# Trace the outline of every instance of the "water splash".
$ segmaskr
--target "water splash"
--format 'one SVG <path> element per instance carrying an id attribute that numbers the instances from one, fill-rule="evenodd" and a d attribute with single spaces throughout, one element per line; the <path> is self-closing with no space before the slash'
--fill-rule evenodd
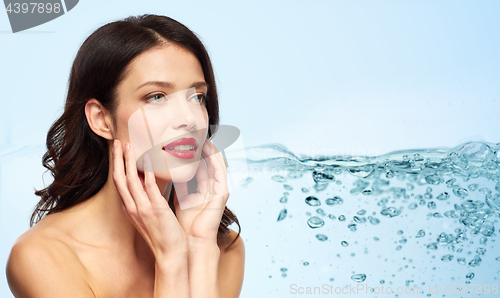
<path id="1" fill-rule="evenodd" d="M 318 272 L 328 272 L 328 280 L 336 274 L 335 281 L 345 283 L 347 278 L 361 275 L 342 276 L 342 272 L 350 270 L 365 272 L 363 276 L 373 276 L 374 280 L 383 280 L 388 283 L 412 284 L 419 277 L 420 283 L 427 284 L 439 282 L 459 283 L 475 278 L 475 283 L 498 282 L 491 272 L 498 272 L 500 256 L 491 254 L 500 250 L 497 243 L 498 234 L 496 230 L 500 213 L 500 145 L 482 142 L 469 142 L 453 148 L 421 149 L 398 151 L 375 157 L 351 156 L 312 157 L 295 155 L 282 145 L 272 144 L 247 148 L 247 160 L 253 180 L 246 183 L 257 183 L 259 176 L 270 177 L 279 185 L 285 182 L 293 190 L 286 200 L 277 198 L 276 202 L 286 204 L 289 214 L 294 214 L 293 218 L 288 217 L 281 221 L 302 226 L 306 221 L 308 229 L 321 230 L 321 234 L 313 233 L 316 242 L 303 243 L 319 249 L 318 253 L 326 258 L 322 262 L 338 269 L 329 271 L 327 267 Z M 447 274 L 429 274 L 427 270 L 435 271 L 446 270 Z M 404 264 L 390 272 L 384 267 L 397 266 L 392 264 Z M 310 215 L 318 205 L 323 208 L 316 210 L 317 216 Z M 342 241 L 340 247 L 335 240 L 341 238 L 350 241 Z M 281 232 L 286 232 L 289 227 L 280 225 Z M 338 258 L 336 262 L 331 260 L 330 254 Z M 307 235 L 294 232 L 294 237 Z M 356 262 L 349 262 L 352 258 L 361 260 Z M 380 266 L 384 266 L 383 273 L 379 272 Z M 368 266 L 376 261 L 378 265 Z M 475 268 L 471 276 L 470 268 Z M 321 217 L 328 218 L 326 223 Z"/>

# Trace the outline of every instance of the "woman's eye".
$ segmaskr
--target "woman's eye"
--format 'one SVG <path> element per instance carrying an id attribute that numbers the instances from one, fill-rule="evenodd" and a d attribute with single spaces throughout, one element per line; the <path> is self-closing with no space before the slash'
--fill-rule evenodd
<path id="1" fill-rule="evenodd" d="M 165 95 L 160 93 L 152 95 L 148 98 L 149 102 L 156 102 L 156 103 L 164 101 Z"/>
<path id="2" fill-rule="evenodd" d="M 192 99 L 199 103 L 205 102 L 206 98 L 206 95 L 202 93 L 198 94 L 197 94 L 192 97 Z"/>

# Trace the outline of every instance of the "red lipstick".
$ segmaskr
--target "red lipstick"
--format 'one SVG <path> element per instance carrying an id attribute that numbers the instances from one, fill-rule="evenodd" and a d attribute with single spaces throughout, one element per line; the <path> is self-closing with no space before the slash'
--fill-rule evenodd
<path id="1" fill-rule="evenodd" d="M 194 158 L 198 144 L 197 140 L 193 138 L 181 138 L 170 143 L 162 148 L 166 152 L 170 154 L 175 157 L 183 159 L 190 159 Z"/>

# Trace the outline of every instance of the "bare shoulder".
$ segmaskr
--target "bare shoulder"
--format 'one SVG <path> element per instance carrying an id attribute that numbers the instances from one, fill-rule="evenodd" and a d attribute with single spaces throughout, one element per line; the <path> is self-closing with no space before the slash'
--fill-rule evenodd
<path id="1" fill-rule="evenodd" d="M 230 233 L 226 235 L 221 235 L 218 237 L 218 241 L 221 253 L 219 263 L 219 275 L 218 273 L 220 296 L 222 298 L 237 298 L 240 294 L 243 282 L 245 257 L 245 249 L 243 240 L 241 235 L 237 237 L 238 234 L 234 231 L 230 229 Z"/>
<path id="2" fill-rule="evenodd" d="M 217 242 L 221 251 L 221 254 L 225 253 L 230 250 L 243 250 L 244 252 L 244 243 L 240 234 L 238 237 L 238 233 L 231 229 L 229 229 L 231 233 L 225 234 L 219 233 L 218 235 Z"/>
<path id="3" fill-rule="evenodd" d="M 19 237 L 14 244 L 11 250 L 7 263 L 6 273 L 9 286 L 13 294 L 17 297 L 95 297 L 85 278 L 85 271 L 83 266 L 74 252 L 49 229 L 40 229 L 35 226 Z"/>

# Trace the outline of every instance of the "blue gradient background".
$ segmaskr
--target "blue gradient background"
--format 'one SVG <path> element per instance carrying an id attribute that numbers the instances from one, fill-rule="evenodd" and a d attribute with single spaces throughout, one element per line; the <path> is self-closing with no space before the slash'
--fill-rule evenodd
<path id="1" fill-rule="evenodd" d="M 181 22 L 198 34 L 207 47 L 214 66 L 220 94 L 221 124 L 229 124 L 240 128 L 246 146 L 281 142 L 295 152 L 309 155 L 326 154 L 380 155 L 395 150 L 455 146 L 469 140 L 481 140 L 496 143 L 500 142 L 500 17 L 500 1 L 307 1 L 181 1 L 112 1 L 82 0 L 72 11 L 50 22 L 12 35 L 6 12 L 0 12 L 0 97 L 2 104 L 0 112 L 0 266 L 4 268 L 11 247 L 16 238 L 29 228 L 29 217 L 37 200 L 33 189 L 43 187 L 41 162 L 47 130 L 62 112 L 71 64 L 81 43 L 95 30 L 106 23 L 132 15 L 147 13 L 164 14 Z M 247 246 L 247 263 L 245 280 L 241 297 L 275 296 L 277 289 L 253 289 L 254 281 L 268 275 L 258 270 L 257 256 L 252 253 L 252 245 L 261 245 L 273 234 L 262 227 L 260 234 L 242 234 Z M 245 218 L 246 204 L 259 204 L 265 209 L 263 197 L 250 202 L 231 197 L 227 206 L 242 217 L 242 229 L 257 224 Z M 0 297 L 11 297 L 3 269 L 0 275 Z"/>

